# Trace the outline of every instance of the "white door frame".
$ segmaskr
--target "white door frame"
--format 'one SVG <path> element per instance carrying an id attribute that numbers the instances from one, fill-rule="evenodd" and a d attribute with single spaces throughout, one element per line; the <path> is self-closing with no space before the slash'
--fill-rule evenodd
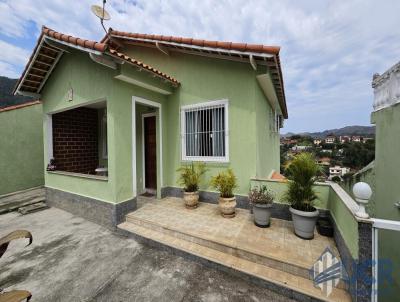
<path id="1" fill-rule="evenodd" d="M 146 191 L 145 182 L 146 177 L 145 174 L 145 140 L 144 133 L 145 135 L 144 128 L 144 121 L 146 117 L 149 117 L 156 116 L 156 113 L 154 112 L 150 112 L 152 113 L 143 113 L 142 116 L 142 158 L 143 174 L 143 189 L 144 193 Z M 156 147 L 157 149 L 157 146 Z"/>
<path id="2" fill-rule="evenodd" d="M 159 129 L 157 129 L 159 134 L 159 139 L 160 143 L 158 147 L 160 164 L 160 171 L 157 171 L 157 182 L 160 176 L 160 188 L 157 187 L 157 193 L 162 191 L 160 190 L 163 186 L 163 174 L 162 145 L 163 147 L 162 138 L 162 104 L 155 102 L 136 96 L 132 96 L 132 173 L 133 197 L 137 197 L 137 180 L 136 165 L 137 167 L 136 158 L 136 139 L 137 141 L 136 132 L 136 105 L 137 103 L 153 107 L 158 109 L 159 123 Z"/>

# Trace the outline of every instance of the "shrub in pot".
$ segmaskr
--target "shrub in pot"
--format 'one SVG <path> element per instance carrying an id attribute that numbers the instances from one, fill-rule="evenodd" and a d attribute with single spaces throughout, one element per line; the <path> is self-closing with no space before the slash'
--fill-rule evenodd
<path id="1" fill-rule="evenodd" d="M 237 187 L 237 180 L 234 174 L 232 169 L 228 169 L 219 173 L 211 179 L 211 186 L 220 192 L 219 202 L 219 206 L 222 216 L 227 218 L 231 218 L 235 217 L 236 199 L 232 191 Z"/>
<path id="2" fill-rule="evenodd" d="M 205 165 L 204 163 L 200 163 L 194 164 L 193 162 L 189 165 L 183 165 L 177 170 L 180 174 L 178 182 L 183 186 L 183 197 L 186 207 L 190 209 L 197 208 L 199 200 L 199 194 L 198 190 L 200 182 L 202 178 L 206 171 Z"/>
<path id="3" fill-rule="evenodd" d="M 314 156 L 310 153 L 301 153 L 294 158 L 289 164 L 286 169 L 286 172 L 288 180 L 288 188 L 284 195 L 284 199 L 291 204 L 290 210 L 294 226 L 295 234 L 304 239 L 312 239 L 314 235 L 315 224 L 319 214 L 318 210 L 314 206 L 314 201 L 318 198 L 313 187 L 320 169 L 318 165 L 316 164 Z"/>
<path id="4" fill-rule="evenodd" d="M 251 189 L 248 197 L 253 209 L 254 218 L 254 222 L 256 226 L 261 227 L 269 227 L 270 223 L 271 209 L 273 204 L 274 196 L 272 191 L 268 190 L 266 186 L 257 187 L 257 186 Z"/>

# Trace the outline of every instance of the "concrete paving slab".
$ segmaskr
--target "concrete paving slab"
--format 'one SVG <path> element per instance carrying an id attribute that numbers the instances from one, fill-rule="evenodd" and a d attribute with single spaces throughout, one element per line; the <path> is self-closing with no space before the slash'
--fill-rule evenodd
<path id="1" fill-rule="evenodd" d="M 16 229 L 26 229 L 32 232 L 34 240 L 32 245 L 25 248 L 26 241 L 22 240 L 11 243 L 9 249 L 0 260 L 0 289 L 25 289 L 31 291 L 33 295 L 32 301 L 83 301 L 87 302 L 98 301 L 265 301 L 294 301 L 276 293 L 220 271 L 206 267 L 186 259 L 141 244 L 131 238 L 127 238 L 100 226 L 64 211 L 53 208 L 23 216 L 15 212 L 0 216 L 0 237 Z"/>

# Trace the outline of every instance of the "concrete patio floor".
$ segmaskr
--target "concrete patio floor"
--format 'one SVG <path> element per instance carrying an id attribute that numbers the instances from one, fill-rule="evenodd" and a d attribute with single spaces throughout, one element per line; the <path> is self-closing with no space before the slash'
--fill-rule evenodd
<path id="1" fill-rule="evenodd" d="M 124 237 L 107 229 L 61 210 L 53 208 L 21 217 L 18 213 L 11 213 L 0 216 L 0 237 L 15 229 L 27 229 L 32 232 L 34 240 L 32 245 L 25 248 L 26 239 L 11 243 L 9 249 L 0 260 L 0 289 L 26 289 L 33 293 L 33 301 L 203 301 L 294 301 L 280 295 L 220 271 L 205 267 L 189 260 L 152 248 L 142 245 L 131 238 Z"/>

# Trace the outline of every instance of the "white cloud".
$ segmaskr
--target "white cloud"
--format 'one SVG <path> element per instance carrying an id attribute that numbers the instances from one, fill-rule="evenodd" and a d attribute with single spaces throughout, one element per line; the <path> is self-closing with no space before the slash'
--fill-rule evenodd
<path id="1" fill-rule="evenodd" d="M 238 0 L 222 1 L 206 0 L 202 1 L 156 0 L 108 0 L 107 9 L 113 18 L 106 25 L 125 31 L 185 36 L 199 38 L 250 42 L 277 45 L 281 46 L 281 56 L 290 118 L 284 131 L 298 131 L 320 129 L 332 124 L 337 127 L 347 124 L 368 123 L 372 100 L 371 78 L 373 73 L 382 72 L 400 59 L 400 29 L 397 13 L 400 9 L 400 2 L 396 0 L 376 1 L 370 0 L 334 1 L 306 0 L 292 1 Z M 33 34 L 37 35 L 42 24 L 63 32 L 87 38 L 98 39 L 104 35 L 98 21 L 90 11 L 90 5 L 100 1 L 86 0 L 82 1 L 7 0 L 0 2 L 0 24 L 1 34 L 11 37 L 26 38 Z M 13 58 L 9 51 L 0 61 L 3 65 L 7 63 L 7 70 L 22 70 L 24 61 L 20 58 L 29 54 L 18 51 Z M 37 31 L 32 34 L 32 22 Z M 17 69 L 13 69 L 13 64 L 17 64 Z"/>

